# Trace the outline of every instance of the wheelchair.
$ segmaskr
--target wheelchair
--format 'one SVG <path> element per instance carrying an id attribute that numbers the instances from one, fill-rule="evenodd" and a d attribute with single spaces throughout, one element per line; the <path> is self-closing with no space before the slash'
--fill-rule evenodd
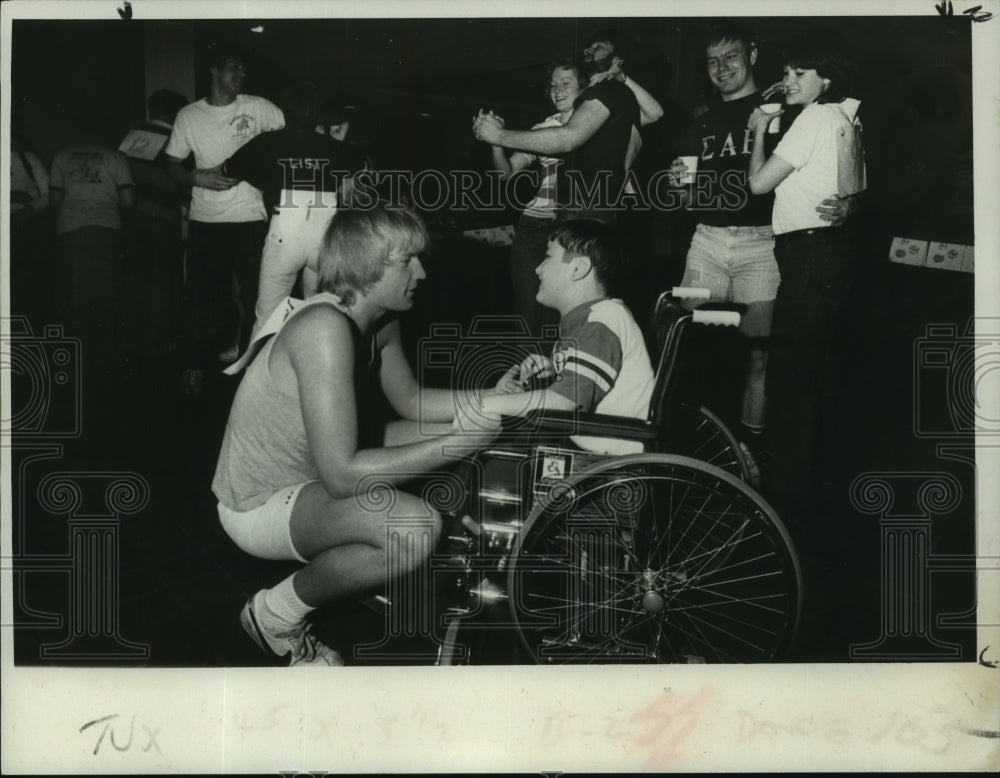
<path id="1" fill-rule="evenodd" d="M 689 310 L 680 303 L 691 291 L 677 288 L 660 296 L 652 319 L 659 353 L 648 420 L 590 414 L 541 412 L 526 419 L 534 433 L 615 438 L 639 442 L 642 452 L 614 457 L 542 442 L 520 447 L 501 444 L 479 452 L 474 460 L 476 477 L 463 526 L 448 533 L 443 551 L 432 556 L 432 566 L 446 572 L 440 623 L 445 627 L 437 665 L 483 663 L 502 636 L 515 635 L 516 652 L 526 663 L 561 664 L 768 662 L 783 658 L 793 645 L 801 611 L 802 572 L 789 533 L 771 507 L 748 485 L 749 463 L 729 428 L 709 410 L 684 404 L 679 391 L 686 332 L 693 325 L 738 325 L 737 312 Z"/>

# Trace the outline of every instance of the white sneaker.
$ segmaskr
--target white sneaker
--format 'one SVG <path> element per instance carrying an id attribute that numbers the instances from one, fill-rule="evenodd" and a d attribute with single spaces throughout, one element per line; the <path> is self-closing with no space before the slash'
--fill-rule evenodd
<path id="1" fill-rule="evenodd" d="M 345 662 L 342 656 L 317 638 L 312 632 L 312 625 L 303 620 L 297 623 L 289 623 L 273 614 L 263 601 L 265 590 L 260 590 L 245 604 L 241 612 L 240 619 L 243 628 L 259 647 L 274 660 L 290 655 L 289 666 L 306 665 L 344 666 Z"/>

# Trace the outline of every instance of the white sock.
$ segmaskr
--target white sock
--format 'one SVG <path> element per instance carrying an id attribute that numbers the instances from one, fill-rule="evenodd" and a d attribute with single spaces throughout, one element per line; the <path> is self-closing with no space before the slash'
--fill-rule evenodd
<path id="1" fill-rule="evenodd" d="M 294 573 L 275 586 L 265 591 L 263 599 L 264 603 L 271 612 L 280 619 L 291 624 L 299 624 L 313 608 L 302 601 L 295 591 L 293 583 Z"/>

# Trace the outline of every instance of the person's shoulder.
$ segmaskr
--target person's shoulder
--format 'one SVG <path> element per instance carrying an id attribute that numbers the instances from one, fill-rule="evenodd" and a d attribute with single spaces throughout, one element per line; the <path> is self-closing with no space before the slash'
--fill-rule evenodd
<path id="1" fill-rule="evenodd" d="M 591 313 L 614 315 L 630 314 L 629 310 L 622 300 L 616 298 L 604 297 L 591 304 Z"/>
<path id="2" fill-rule="evenodd" d="M 312 303 L 296 312 L 281 328 L 277 335 L 276 347 L 279 342 L 290 354 L 304 356 L 311 360 L 322 359 L 323 354 L 334 354 L 349 348 L 352 341 L 351 329 L 347 316 L 328 303 Z"/>
<path id="3" fill-rule="evenodd" d="M 242 106 L 249 107 L 278 110 L 277 106 L 270 100 L 264 97 L 248 94 L 241 93 L 237 98 Z"/>
<path id="4" fill-rule="evenodd" d="M 560 112 L 547 117 L 541 121 L 533 125 L 531 129 L 534 130 L 562 126 L 561 116 Z"/>
<path id="5" fill-rule="evenodd" d="M 747 117 L 756 106 L 765 102 L 761 97 L 760 91 L 729 101 L 715 99 L 709 102 L 705 111 L 697 117 L 695 121 L 702 119 L 709 121 L 725 120 L 735 114 L 741 114 L 746 111 Z"/>
<path id="6" fill-rule="evenodd" d="M 269 150 L 276 145 L 280 145 L 286 138 L 282 130 L 272 130 L 259 133 L 253 137 L 237 150 L 236 154 L 242 153 L 247 154 L 259 151 Z"/>
<path id="7" fill-rule="evenodd" d="M 332 302 L 314 301 L 305 304 L 289 318 L 282 329 L 299 331 L 304 330 L 310 330 L 314 328 L 331 328 L 335 331 L 342 329 L 349 331 L 348 317 L 334 306 Z"/>
<path id="8" fill-rule="evenodd" d="M 209 106 L 206 98 L 202 97 L 180 108 L 175 118 L 174 123 L 176 126 L 177 121 L 188 117 L 199 112 L 206 110 Z"/>
<path id="9" fill-rule="evenodd" d="M 834 122 L 834 117 L 829 106 L 818 103 L 812 103 L 803 107 L 791 120 L 787 133 L 782 135 L 782 141 L 790 135 L 794 137 L 811 137 L 822 130 L 821 128 Z"/>
<path id="10" fill-rule="evenodd" d="M 815 123 L 826 122 L 839 117 L 836 107 L 832 105 L 814 102 L 803 107 L 795 119 L 796 123 L 806 124 L 811 122 Z"/>
<path id="11" fill-rule="evenodd" d="M 636 325 L 635 319 L 630 309 L 622 300 L 615 298 L 605 298 L 596 302 L 591 306 L 588 316 L 588 321 L 605 324 L 609 326 L 614 325 L 613 329 L 619 326 L 625 326 Z"/>
<path id="12" fill-rule="evenodd" d="M 583 100 L 596 99 L 606 99 L 623 98 L 629 95 L 634 96 L 631 91 L 623 82 L 613 78 L 608 78 L 589 86 L 583 90 L 579 97 Z"/>
<path id="13" fill-rule="evenodd" d="M 571 318 L 582 325 L 602 324 L 606 325 L 618 321 L 621 317 L 621 306 L 620 301 L 607 298 L 601 298 L 583 305 L 571 312 Z"/>
<path id="14" fill-rule="evenodd" d="M 336 140 L 327 135 L 313 132 L 303 134 L 308 137 L 307 143 L 311 154 L 336 160 L 341 163 L 339 166 L 344 166 L 344 161 L 351 158 L 350 150 L 345 143 Z"/>

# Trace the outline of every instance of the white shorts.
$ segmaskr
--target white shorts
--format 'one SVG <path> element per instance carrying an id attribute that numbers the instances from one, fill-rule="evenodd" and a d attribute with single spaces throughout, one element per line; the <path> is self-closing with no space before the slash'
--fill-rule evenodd
<path id="1" fill-rule="evenodd" d="M 291 538 L 290 521 L 295 502 L 301 489 L 310 482 L 305 482 L 279 490 L 262 505 L 250 511 L 240 512 L 229 509 L 220 503 L 218 509 L 221 525 L 230 538 L 246 553 L 259 558 L 271 560 L 297 560 L 304 563 L 309 562 L 295 548 Z"/>
<path id="2" fill-rule="evenodd" d="M 781 276 L 774 256 L 774 233 L 770 226 L 748 227 L 716 227 L 699 224 L 690 244 L 682 286 L 709 287 L 713 299 L 747 304 L 772 301 L 776 298 Z"/>

